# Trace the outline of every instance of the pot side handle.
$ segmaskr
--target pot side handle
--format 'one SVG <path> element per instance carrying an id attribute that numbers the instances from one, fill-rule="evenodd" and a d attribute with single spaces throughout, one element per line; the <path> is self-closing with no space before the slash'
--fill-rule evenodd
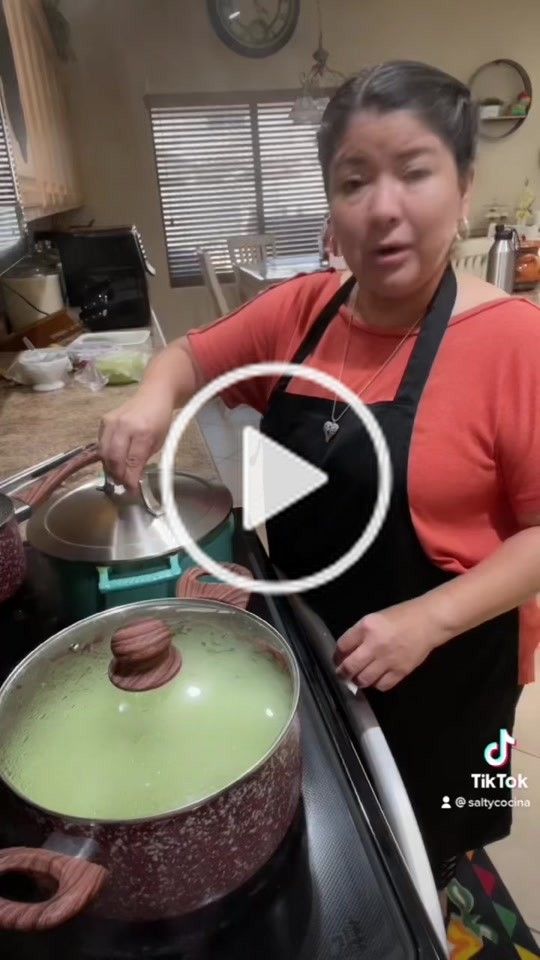
<path id="1" fill-rule="evenodd" d="M 15 930 L 25 932 L 49 930 L 69 921 L 84 910 L 96 897 L 104 885 L 108 872 L 105 868 L 97 864 L 42 848 L 14 847 L 0 850 L 0 876 L 13 872 L 44 878 L 49 878 L 57 882 L 57 890 L 44 902 L 27 903 L 0 898 L 0 930 Z"/>
<path id="2" fill-rule="evenodd" d="M 69 477 L 80 470 L 100 460 L 98 448 L 95 443 L 72 458 L 29 488 L 17 494 L 17 498 L 32 508 L 39 506 L 46 501 L 51 494 Z"/>
<path id="3" fill-rule="evenodd" d="M 201 578 L 209 575 L 202 567 L 193 567 L 188 570 L 177 583 L 176 590 L 176 596 L 180 599 L 207 599 L 221 602 L 244 610 L 247 606 L 250 595 L 249 591 L 219 583 L 205 583 Z M 251 644 L 267 656 L 272 657 L 282 671 L 289 672 L 289 665 L 283 650 L 252 636 Z M 249 569 L 240 565 L 232 563 L 223 563 L 225 567 L 239 575 L 254 580 L 253 575 Z"/>
<path id="4" fill-rule="evenodd" d="M 250 594 L 248 590 L 233 587 L 227 584 L 203 582 L 202 578 L 208 575 L 203 568 L 195 566 L 187 570 L 179 580 L 176 587 L 176 596 L 180 599 L 205 599 L 218 601 L 242 609 L 246 609 Z M 246 578 L 253 579 L 251 572 L 245 567 L 232 563 L 226 563 L 222 565 L 235 573 Z"/>

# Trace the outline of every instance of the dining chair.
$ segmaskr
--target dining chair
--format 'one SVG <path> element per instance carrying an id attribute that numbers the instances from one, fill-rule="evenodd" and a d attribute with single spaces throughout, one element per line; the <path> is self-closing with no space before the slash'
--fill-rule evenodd
<path id="1" fill-rule="evenodd" d="M 452 265 L 454 270 L 471 274 L 485 280 L 486 278 L 488 254 L 494 239 L 487 237 L 473 238 L 467 240 L 459 241 L 452 255 Z"/>
<path id="2" fill-rule="evenodd" d="M 229 237 L 227 241 L 229 255 L 233 269 L 239 265 L 265 262 L 270 257 L 275 257 L 276 253 L 276 244 L 275 237 L 270 234 L 253 234 Z"/>
<path id="3" fill-rule="evenodd" d="M 217 318 L 221 317 L 230 312 L 230 309 L 218 279 L 210 254 L 202 248 L 198 248 L 196 252 L 199 265 L 206 288 L 210 296 L 215 313 Z"/>

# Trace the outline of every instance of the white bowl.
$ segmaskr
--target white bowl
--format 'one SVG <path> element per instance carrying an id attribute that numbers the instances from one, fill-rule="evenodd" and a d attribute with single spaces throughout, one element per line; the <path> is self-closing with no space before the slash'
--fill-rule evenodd
<path id="1" fill-rule="evenodd" d="M 44 392 L 62 389 L 65 385 L 65 378 L 71 367 L 70 361 L 66 351 L 56 350 L 29 350 L 18 357 L 18 364 L 22 369 L 28 381 L 32 384 L 33 390 L 40 392 Z"/>

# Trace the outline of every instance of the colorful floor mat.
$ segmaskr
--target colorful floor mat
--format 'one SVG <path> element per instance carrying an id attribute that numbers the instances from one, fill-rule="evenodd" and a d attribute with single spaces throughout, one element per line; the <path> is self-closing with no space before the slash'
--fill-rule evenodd
<path id="1" fill-rule="evenodd" d="M 449 901 L 451 917 L 448 929 L 448 939 L 453 948 L 451 956 L 452 960 L 469 960 L 474 957 L 483 960 L 540 960 L 540 949 L 484 849 L 467 855 L 459 864 L 456 875 L 449 888 Z"/>

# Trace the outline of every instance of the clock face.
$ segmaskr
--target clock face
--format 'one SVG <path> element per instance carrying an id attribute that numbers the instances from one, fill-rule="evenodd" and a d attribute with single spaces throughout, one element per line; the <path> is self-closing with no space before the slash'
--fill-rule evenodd
<path id="1" fill-rule="evenodd" d="M 221 40 L 237 53 L 251 57 L 263 57 L 271 55 L 283 47 L 291 37 L 297 25 L 300 5 L 300 0 L 207 0 L 208 12 L 214 29 Z"/>

